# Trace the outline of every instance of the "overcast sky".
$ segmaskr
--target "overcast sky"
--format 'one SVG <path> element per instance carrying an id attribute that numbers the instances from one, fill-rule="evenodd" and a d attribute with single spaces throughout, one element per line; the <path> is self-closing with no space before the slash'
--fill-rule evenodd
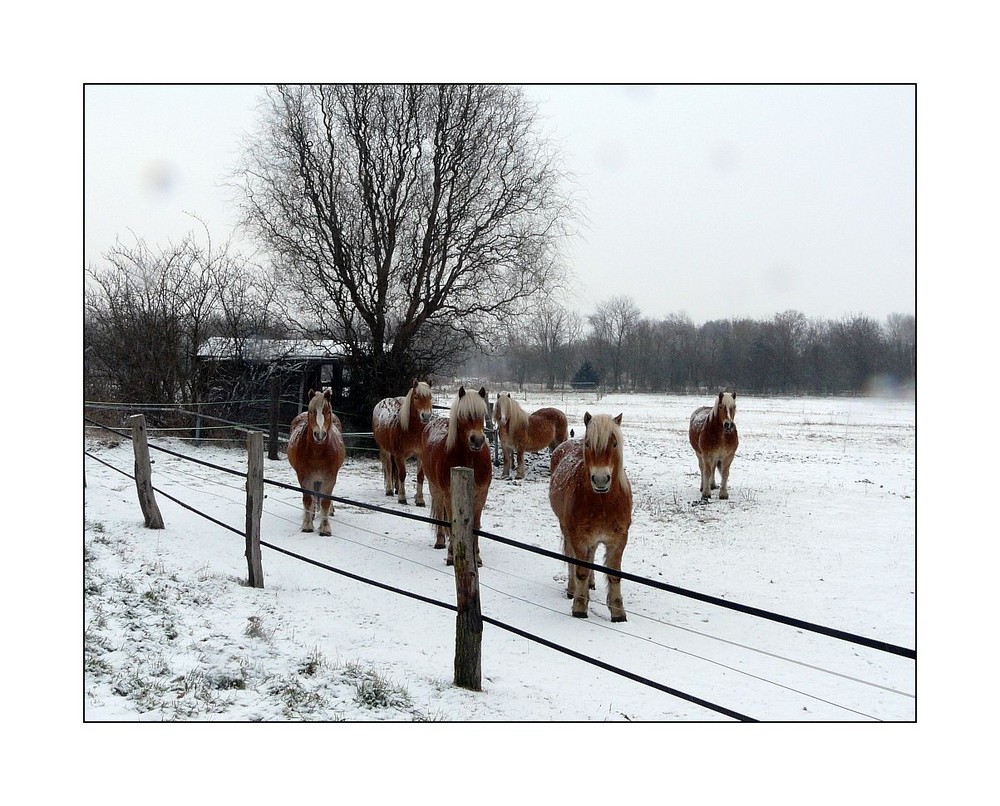
<path id="1" fill-rule="evenodd" d="M 859 313 L 881 319 L 891 313 L 915 314 L 915 91 L 910 85 L 739 85 L 575 86 L 528 86 L 526 95 L 538 108 L 540 133 L 555 142 L 568 171 L 574 175 L 585 215 L 566 251 L 577 305 L 584 314 L 597 302 L 619 294 L 631 296 L 648 317 L 685 313 L 696 322 L 744 316 L 763 319 L 792 308 L 812 317 L 833 318 Z M 255 125 L 262 88 L 254 86 L 88 86 L 85 92 L 85 262 L 94 263 L 119 237 L 128 242 L 132 232 L 151 243 L 163 244 L 201 226 L 188 212 L 204 219 L 216 240 L 226 238 L 239 222 L 233 191 L 225 186 L 226 175 L 236 166 L 243 135 Z"/>

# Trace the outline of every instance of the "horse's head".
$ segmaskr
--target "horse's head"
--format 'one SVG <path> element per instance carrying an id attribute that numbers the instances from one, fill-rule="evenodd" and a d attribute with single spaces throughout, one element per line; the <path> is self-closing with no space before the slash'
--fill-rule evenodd
<path id="1" fill-rule="evenodd" d="M 604 494 L 610 491 L 613 483 L 617 478 L 620 483 L 624 468 L 622 455 L 621 414 L 616 417 L 601 414 L 593 416 L 586 412 L 584 418 L 585 427 L 584 446 L 584 461 L 588 472 L 592 490 L 596 493 Z"/>
<path id="2" fill-rule="evenodd" d="M 735 429 L 736 403 L 735 404 L 736 392 L 724 392 L 720 391 L 717 406 L 718 411 L 723 423 L 723 428 L 726 433 L 732 433 Z"/>
<path id="3" fill-rule="evenodd" d="M 496 424 L 501 439 L 506 440 L 508 436 L 510 424 L 510 405 L 512 398 L 509 392 L 507 393 L 499 393 L 494 404 L 493 419 Z"/>
<path id="4" fill-rule="evenodd" d="M 322 391 L 310 390 L 310 401 L 308 410 L 309 416 L 309 430 L 315 442 L 320 443 L 325 441 L 333 422 L 333 416 L 331 403 L 332 395 L 332 390 L 328 388 Z"/>
<path id="5" fill-rule="evenodd" d="M 412 412 L 418 415 L 421 423 L 424 424 L 428 423 L 432 417 L 432 400 L 431 381 L 421 382 L 414 380 L 411 391 L 411 404 Z"/>
<path id="6" fill-rule="evenodd" d="M 470 451 L 480 451 L 486 443 L 484 431 L 485 419 L 489 413 L 488 408 L 486 391 L 484 387 L 480 389 L 478 394 L 470 394 L 461 386 L 456 400 L 452 405 L 446 446 L 449 451 L 456 445 L 460 432 Z"/>

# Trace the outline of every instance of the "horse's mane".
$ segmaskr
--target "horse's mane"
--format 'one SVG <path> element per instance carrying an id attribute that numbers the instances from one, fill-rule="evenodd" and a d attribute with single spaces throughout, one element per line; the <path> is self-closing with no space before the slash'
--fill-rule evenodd
<path id="1" fill-rule="evenodd" d="M 459 421 L 463 420 L 483 422 L 488 415 L 488 409 L 485 399 L 477 393 L 467 392 L 454 401 L 451 408 L 446 445 L 448 451 L 452 450 L 457 440 Z"/>
<path id="2" fill-rule="evenodd" d="M 620 487 L 626 490 L 630 488 L 624 466 L 623 449 L 623 438 L 619 424 L 609 415 L 593 415 L 587 424 L 584 440 L 597 453 L 604 453 L 613 434 L 616 439 L 616 445 L 613 449 L 616 455 L 617 463 L 617 480 Z"/>
<path id="3" fill-rule="evenodd" d="M 400 424 L 403 431 L 409 431 L 409 422 L 411 403 L 414 395 L 422 398 L 431 396 L 431 390 L 429 385 L 425 382 L 418 382 L 415 386 L 411 386 L 404 398 L 400 410 Z"/>
<path id="4" fill-rule="evenodd" d="M 498 395 L 497 401 L 500 409 L 500 416 L 501 420 L 506 419 L 509 424 L 508 428 L 510 433 L 516 433 L 526 428 L 528 423 L 529 415 L 509 393 Z"/>

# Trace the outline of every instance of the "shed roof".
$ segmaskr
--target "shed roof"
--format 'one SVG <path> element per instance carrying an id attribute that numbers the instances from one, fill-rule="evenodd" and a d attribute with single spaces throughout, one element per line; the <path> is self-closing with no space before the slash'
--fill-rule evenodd
<path id="1" fill-rule="evenodd" d="M 250 338 L 238 340 L 226 337 L 215 336 L 208 339 L 200 346 L 197 356 L 199 360 L 233 360 L 240 359 L 245 361 L 267 363 L 278 363 L 290 361 L 336 359 L 343 358 L 346 354 L 342 346 L 333 340 L 285 339 Z"/>

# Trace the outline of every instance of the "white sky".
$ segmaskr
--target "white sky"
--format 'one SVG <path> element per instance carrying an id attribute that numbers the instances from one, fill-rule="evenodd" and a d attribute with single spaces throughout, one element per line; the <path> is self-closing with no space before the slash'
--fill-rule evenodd
<path id="1" fill-rule="evenodd" d="M 860 312 L 880 319 L 892 312 L 915 314 L 915 90 L 907 85 L 531 85 L 526 94 L 538 107 L 541 132 L 554 141 L 578 184 L 577 193 L 586 215 L 567 251 L 580 311 L 617 293 L 632 296 L 648 317 L 685 312 L 696 322 L 741 316 L 763 319 L 790 308 L 829 319 Z M 94 262 L 120 237 L 131 240 L 130 230 L 151 243 L 164 243 L 200 226 L 187 212 L 204 219 L 216 240 L 227 237 L 238 221 L 234 192 L 224 182 L 237 163 L 242 136 L 256 124 L 260 86 L 88 86 L 85 92 L 85 247 L 87 264 Z"/>

